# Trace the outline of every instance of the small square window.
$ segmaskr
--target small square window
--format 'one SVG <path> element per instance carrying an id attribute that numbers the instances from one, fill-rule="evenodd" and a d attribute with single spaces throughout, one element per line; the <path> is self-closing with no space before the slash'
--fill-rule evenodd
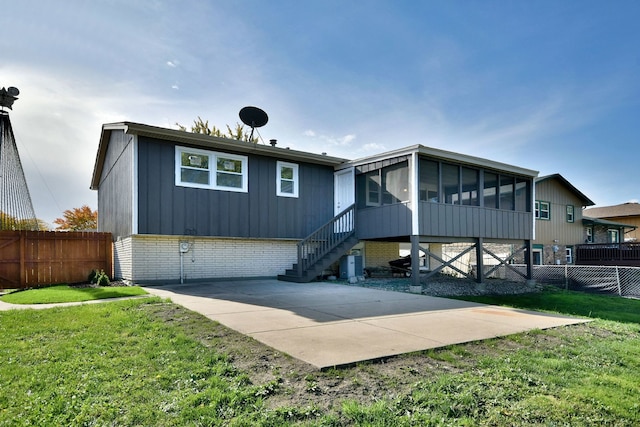
<path id="1" fill-rule="evenodd" d="M 299 194 L 299 185 L 298 172 L 299 166 L 295 164 L 278 161 L 277 164 L 277 174 L 276 178 L 277 182 L 277 196 L 298 198 Z"/>

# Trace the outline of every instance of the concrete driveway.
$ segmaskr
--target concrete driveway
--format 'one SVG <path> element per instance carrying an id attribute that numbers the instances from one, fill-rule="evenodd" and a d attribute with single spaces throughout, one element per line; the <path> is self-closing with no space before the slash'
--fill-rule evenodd
<path id="1" fill-rule="evenodd" d="M 174 302 L 301 360 L 320 368 L 330 367 L 405 353 L 512 334 L 534 329 L 543 329 L 586 322 L 588 320 L 434 297 L 327 283 L 296 284 L 274 280 L 252 280 L 144 287 L 149 293 L 170 299 Z"/>

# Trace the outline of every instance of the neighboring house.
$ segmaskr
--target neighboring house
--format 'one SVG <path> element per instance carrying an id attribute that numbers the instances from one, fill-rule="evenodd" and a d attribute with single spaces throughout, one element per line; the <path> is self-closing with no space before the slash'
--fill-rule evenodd
<path id="1" fill-rule="evenodd" d="M 626 203 L 621 205 L 606 207 L 585 209 L 583 213 L 584 237 L 585 244 L 576 247 L 576 262 L 585 265 L 608 265 L 640 267 L 640 245 L 637 241 L 636 231 L 640 220 L 640 210 L 637 203 Z M 594 216 L 607 215 L 606 218 Z"/>
<path id="2" fill-rule="evenodd" d="M 583 211 L 584 241 L 585 244 L 598 244 L 621 243 L 625 241 L 633 242 L 635 241 L 624 237 L 627 234 L 635 230 L 635 226 L 608 220 L 584 216 L 584 212 Z"/>
<path id="3" fill-rule="evenodd" d="M 564 264 L 574 264 L 574 246 L 584 242 L 584 231 L 582 213 L 583 207 L 595 205 L 594 203 L 560 174 L 554 174 L 540 177 L 535 180 L 535 238 L 533 242 L 533 265 Z"/>
<path id="4" fill-rule="evenodd" d="M 475 248 L 478 271 L 483 271 L 484 243 L 508 243 L 530 258 L 533 229 L 533 181 L 538 172 L 515 166 L 418 145 L 353 161 L 322 155 L 127 122 L 103 125 L 91 186 L 98 192 L 99 230 L 113 233 L 114 240 L 115 276 L 136 282 L 156 282 L 206 280 L 239 277 L 278 277 L 284 280 L 311 281 L 360 242 L 360 247 L 383 248 L 383 243 L 409 243 L 417 272 L 420 250 L 430 259 L 433 274 L 451 263 L 442 256 L 441 245 L 466 241 Z M 414 285 L 419 283 L 419 276 L 414 274 Z M 532 278 L 530 264 L 526 276 Z"/>
<path id="5" fill-rule="evenodd" d="M 583 215 L 592 219 L 591 223 L 585 225 L 587 228 L 585 239 L 590 243 L 601 243 L 636 242 L 640 241 L 640 203 L 629 202 L 622 204 L 611 206 L 589 208 L 584 210 Z M 619 225 L 623 225 L 622 229 Z"/>

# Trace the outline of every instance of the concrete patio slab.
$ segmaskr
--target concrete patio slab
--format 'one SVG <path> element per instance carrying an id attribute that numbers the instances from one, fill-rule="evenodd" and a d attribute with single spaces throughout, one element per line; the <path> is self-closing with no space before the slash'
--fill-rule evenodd
<path id="1" fill-rule="evenodd" d="M 290 355 L 320 368 L 336 366 L 449 345 L 497 337 L 534 329 L 541 329 L 586 322 L 590 319 L 581 319 L 420 295 L 379 290 L 328 283 L 297 284 L 272 280 L 253 280 L 145 287 L 148 292 L 171 300 Z"/>

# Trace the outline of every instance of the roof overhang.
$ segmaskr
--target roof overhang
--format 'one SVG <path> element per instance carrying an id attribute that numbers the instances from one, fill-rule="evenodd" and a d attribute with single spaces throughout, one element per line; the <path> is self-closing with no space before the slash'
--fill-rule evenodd
<path id="1" fill-rule="evenodd" d="M 508 164 L 477 157 L 429 147 L 418 144 L 368 157 L 358 159 L 348 162 L 339 168 L 342 169 L 347 167 L 358 166 L 374 162 L 381 161 L 414 153 L 455 163 L 484 168 L 500 172 L 505 172 L 517 175 L 533 178 L 537 177 L 538 171 L 528 169 Z"/>
<path id="2" fill-rule="evenodd" d="M 582 206 L 592 206 L 596 204 L 580 191 L 567 180 L 560 174 L 556 173 L 557 174 L 548 175 L 536 178 L 536 184 L 542 182 L 553 179 L 560 181 L 566 188 L 580 198 L 582 202 Z"/>
<path id="3" fill-rule="evenodd" d="M 634 230 L 638 227 L 634 225 L 625 224 L 608 220 L 601 219 L 599 218 L 583 217 L 582 220 L 583 225 L 587 226 L 592 225 L 599 225 L 609 227 L 613 227 L 627 229 Z"/>
<path id="4" fill-rule="evenodd" d="M 335 167 L 347 161 L 346 159 L 277 147 L 218 137 L 184 131 L 153 126 L 130 122 L 121 122 L 103 125 L 90 188 L 96 190 L 98 186 L 111 134 L 115 130 L 120 130 L 129 135 L 134 135 L 152 138 L 178 144 L 204 149 L 230 151 L 238 153 L 258 155 L 299 162 L 304 162 Z"/>

